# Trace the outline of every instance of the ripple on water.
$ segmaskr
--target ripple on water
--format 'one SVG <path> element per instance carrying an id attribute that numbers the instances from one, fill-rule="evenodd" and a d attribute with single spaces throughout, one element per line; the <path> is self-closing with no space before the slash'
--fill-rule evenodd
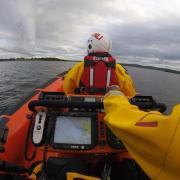
<path id="1" fill-rule="evenodd" d="M 75 62 L 56 61 L 6 61 L 2 62 L 1 60 L 0 65 L 0 113 L 5 108 L 9 107 L 17 103 L 21 98 L 25 96 L 35 88 L 39 87 L 41 85 L 58 74 L 69 69 Z M 156 70 L 139 68 L 137 67 L 133 67 L 127 66 L 128 72 L 132 75 L 137 91 L 141 93 L 141 94 L 150 95 L 154 96 L 157 100 L 161 102 L 165 102 L 168 106 L 170 110 L 173 105 L 180 102 L 180 75 Z"/>

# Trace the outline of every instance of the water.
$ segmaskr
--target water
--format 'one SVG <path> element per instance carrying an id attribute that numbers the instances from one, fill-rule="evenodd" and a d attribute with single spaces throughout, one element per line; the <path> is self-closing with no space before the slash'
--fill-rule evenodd
<path id="1" fill-rule="evenodd" d="M 24 96 L 30 92 L 35 88 L 37 88 L 44 83 L 58 74 L 70 68 L 76 62 L 52 61 L 6 61 L 2 62 L 1 60 L 0 65 L 0 113 L 5 108 L 9 107 L 15 104 Z M 167 112 L 171 111 L 172 106 L 180 102 L 180 74 L 177 74 L 160 71 L 158 70 L 146 69 L 135 67 L 126 66 L 126 68 L 132 76 L 134 80 L 134 83 L 138 92 L 144 95 L 151 95 L 158 101 L 166 103 L 168 107 L 168 111 Z"/>
<path id="2" fill-rule="evenodd" d="M 133 78 L 137 91 L 138 92 L 143 95 L 149 95 L 153 96 L 156 101 L 162 102 L 166 104 L 168 108 L 167 113 L 171 111 L 172 107 L 176 104 L 180 103 L 180 74 L 171 73 L 158 70 L 147 69 L 132 67 L 127 67 L 129 72 Z"/>
<path id="3" fill-rule="evenodd" d="M 5 108 L 12 105 L 16 104 L 21 98 L 30 92 L 35 88 L 37 88 L 42 84 L 46 82 L 50 79 L 54 77 L 58 74 L 66 70 L 74 64 L 71 62 L 65 62 L 67 63 L 61 62 L 35 61 L 6 61 L 4 62 L 0 62 L 0 113 Z"/>

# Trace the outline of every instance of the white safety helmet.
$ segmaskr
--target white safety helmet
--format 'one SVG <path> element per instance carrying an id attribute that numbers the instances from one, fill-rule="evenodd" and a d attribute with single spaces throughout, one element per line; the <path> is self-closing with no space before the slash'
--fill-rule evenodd
<path id="1" fill-rule="evenodd" d="M 92 53 L 101 52 L 109 52 L 112 46 L 112 43 L 108 36 L 104 33 L 95 33 L 93 34 L 92 34 L 88 40 L 87 45 L 87 50 L 88 54 Z"/>

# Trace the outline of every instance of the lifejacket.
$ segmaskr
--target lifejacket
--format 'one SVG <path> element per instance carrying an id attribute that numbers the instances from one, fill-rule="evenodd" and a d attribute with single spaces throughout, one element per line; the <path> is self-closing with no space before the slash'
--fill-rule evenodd
<path id="1" fill-rule="evenodd" d="M 115 72 L 116 62 L 115 60 L 110 54 L 106 53 L 94 53 L 93 54 L 89 54 L 89 55 L 84 57 L 84 70 L 80 80 L 80 85 L 79 87 L 80 93 L 97 94 L 105 94 L 108 87 L 112 85 L 118 85 L 117 80 L 117 78 Z"/>

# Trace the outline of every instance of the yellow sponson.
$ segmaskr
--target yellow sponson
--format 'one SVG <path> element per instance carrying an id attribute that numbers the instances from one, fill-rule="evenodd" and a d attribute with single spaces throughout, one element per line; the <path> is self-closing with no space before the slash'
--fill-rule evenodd
<path id="1" fill-rule="evenodd" d="M 151 179 L 164 180 L 180 180 L 180 104 L 174 107 L 173 112 L 169 115 L 162 115 L 161 113 L 153 111 L 151 112 L 146 112 L 139 110 L 137 106 L 131 105 L 128 101 L 124 96 L 109 95 L 104 97 L 104 104 L 106 116 L 105 117 L 105 121 L 108 126 L 112 131 L 123 143 L 132 156 L 147 174 Z"/>
<path id="2" fill-rule="evenodd" d="M 80 178 L 78 179 L 87 180 L 102 180 L 99 178 L 94 177 L 83 175 L 78 173 L 72 172 L 68 172 L 67 174 L 66 172 L 67 180 L 74 180 Z"/>
<path id="3" fill-rule="evenodd" d="M 84 69 L 84 62 L 81 62 L 73 66 L 71 70 L 67 73 L 64 80 L 64 84 L 63 87 L 66 94 L 73 94 L 75 89 L 79 87 L 80 80 Z M 115 70 L 118 81 L 118 84 L 122 92 L 127 96 L 131 98 L 131 97 L 135 96 L 136 93 L 135 90 L 132 79 L 131 78 L 127 73 L 123 67 L 121 65 L 117 64 L 116 63 L 116 68 Z"/>

